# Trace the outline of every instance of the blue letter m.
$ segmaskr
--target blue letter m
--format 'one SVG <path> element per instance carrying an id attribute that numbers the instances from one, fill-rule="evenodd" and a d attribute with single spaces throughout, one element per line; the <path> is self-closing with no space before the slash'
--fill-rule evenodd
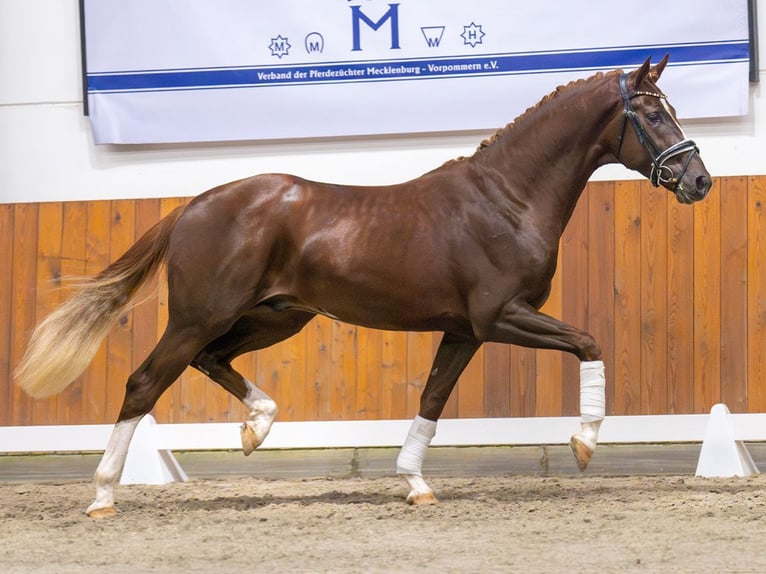
<path id="1" fill-rule="evenodd" d="M 387 20 L 391 19 L 391 49 L 399 49 L 398 10 L 399 4 L 389 4 L 389 9 L 379 20 L 374 21 L 361 11 L 361 6 L 351 6 L 352 14 L 353 51 L 361 51 L 360 32 L 360 21 L 362 21 L 376 32 Z"/>

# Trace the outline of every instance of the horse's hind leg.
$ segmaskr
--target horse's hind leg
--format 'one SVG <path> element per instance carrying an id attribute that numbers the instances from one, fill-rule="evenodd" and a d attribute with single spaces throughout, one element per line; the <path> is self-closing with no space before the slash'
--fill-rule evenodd
<path id="1" fill-rule="evenodd" d="M 151 410 L 160 396 L 178 377 L 204 344 L 199 333 L 174 329 L 169 325 L 160 341 L 140 367 L 129 377 L 122 407 L 103 456 L 94 475 L 96 487 L 96 498 L 86 511 L 89 517 L 98 518 L 115 514 L 114 501 L 114 485 L 119 480 L 126 458 L 129 444 L 136 428 L 143 416 Z"/>
<path id="2" fill-rule="evenodd" d="M 248 418 L 241 426 L 241 437 L 244 455 L 248 455 L 264 441 L 277 414 L 277 404 L 263 391 L 231 367 L 230 361 L 242 354 L 266 347 L 288 338 L 300 331 L 303 327 L 314 315 L 309 312 L 291 310 L 278 312 L 267 308 L 260 308 L 240 318 L 226 334 L 210 343 L 194 359 L 191 364 L 240 400 L 250 411 Z"/>
<path id="3" fill-rule="evenodd" d="M 419 413 L 413 422 L 397 460 L 397 473 L 405 479 L 410 489 L 406 502 L 415 505 L 429 504 L 437 501 L 433 492 L 422 477 L 422 466 L 426 451 L 435 433 L 438 419 L 460 375 L 480 346 L 480 342 L 472 338 L 465 338 L 445 333 L 436 354 L 426 386 L 421 396 Z"/>

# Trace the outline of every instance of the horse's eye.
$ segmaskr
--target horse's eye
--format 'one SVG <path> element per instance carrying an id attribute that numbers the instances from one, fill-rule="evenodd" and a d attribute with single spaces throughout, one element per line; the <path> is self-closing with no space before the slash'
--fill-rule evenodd
<path id="1" fill-rule="evenodd" d="M 654 111 L 647 114 L 647 119 L 651 124 L 655 125 L 659 124 L 662 120 L 662 115 L 659 111 Z"/>

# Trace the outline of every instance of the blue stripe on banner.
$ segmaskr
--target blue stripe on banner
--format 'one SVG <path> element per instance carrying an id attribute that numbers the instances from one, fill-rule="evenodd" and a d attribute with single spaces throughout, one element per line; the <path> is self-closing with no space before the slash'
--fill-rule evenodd
<path id="1" fill-rule="evenodd" d="M 445 78 L 479 75 L 494 75 L 586 69 L 608 69 L 639 65 L 649 56 L 655 61 L 669 54 L 674 65 L 740 61 L 749 59 L 749 47 L 747 39 L 736 41 L 704 44 L 627 47 L 608 49 L 546 53 L 498 54 L 467 57 L 384 60 L 365 62 L 344 62 L 237 68 L 169 70 L 106 73 L 90 73 L 87 78 L 89 93 L 207 89 L 229 87 L 251 87 L 324 83 Z"/>

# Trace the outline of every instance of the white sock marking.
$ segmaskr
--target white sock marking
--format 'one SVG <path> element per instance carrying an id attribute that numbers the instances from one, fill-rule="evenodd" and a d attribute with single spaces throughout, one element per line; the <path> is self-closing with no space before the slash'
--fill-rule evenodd
<path id="1" fill-rule="evenodd" d="M 144 415 L 132 418 L 115 424 L 103 456 L 98 466 L 94 476 L 96 487 L 96 500 L 87 508 L 87 513 L 100 509 L 114 507 L 114 484 L 119 480 L 127 454 L 129 445 L 135 430 Z"/>

